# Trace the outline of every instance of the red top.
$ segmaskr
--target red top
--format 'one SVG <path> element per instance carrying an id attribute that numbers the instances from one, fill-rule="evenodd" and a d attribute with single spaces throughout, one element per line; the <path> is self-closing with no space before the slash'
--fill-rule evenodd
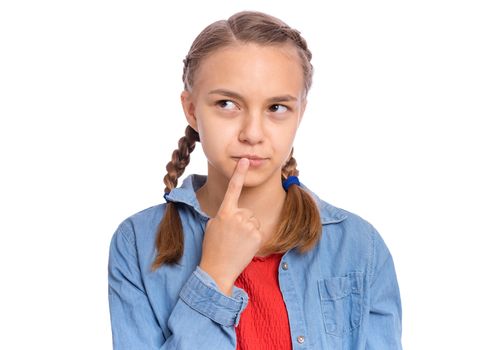
<path id="1" fill-rule="evenodd" d="M 248 305 L 241 314 L 239 324 L 236 328 L 237 342 L 237 350 L 267 350 L 271 349 L 282 350 L 288 350 L 292 349 L 288 315 L 279 286 L 278 275 L 278 267 L 283 254 L 273 254 L 264 258 L 254 257 L 250 264 L 244 270 L 235 282 L 235 286 L 244 289 L 247 293 L 249 297 Z"/>

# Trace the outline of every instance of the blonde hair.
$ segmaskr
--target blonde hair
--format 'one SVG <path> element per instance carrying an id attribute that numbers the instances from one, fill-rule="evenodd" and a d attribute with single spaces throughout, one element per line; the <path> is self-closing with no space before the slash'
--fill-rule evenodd
<path id="1" fill-rule="evenodd" d="M 191 91 L 194 81 L 195 73 L 199 67 L 200 62 L 211 53 L 221 48 L 238 43 L 245 43 L 250 42 L 263 45 L 278 45 L 293 44 L 296 48 L 301 61 L 304 75 L 304 90 L 306 96 L 312 84 L 313 67 L 311 63 L 312 55 L 305 40 L 297 30 L 293 29 L 277 18 L 260 12 L 250 11 L 245 11 L 234 14 L 227 20 L 220 20 L 209 25 L 196 37 L 184 61 L 183 78 L 185 90 Z M 308 192 L 299 186 L 294 185 L 288 188 L 285 202 L 281 213 L 277 232 L 261 251 L 263 254 L 282 253 L 293 248 L 297 248 L 303 253 L 314 247 L 321 236 L 321 223 L 318 208 L 314 199 Z M 155 242 L 156 248 L 156 257 L 152 266 L 154 270 L 165 264 L 176 264 L 183 255 L 184 241 L 182 224 L 178 211 L 178 203 L 168 202 L 158 229 Z M 184 135 L 178 142 L 178 149 L 174 150 L 171 161 L 166 166 L 167 173 L 163 179 L 166 193 L 177 187 L 178 179 L 183 173 L 190 160 L 190 153 L 194 150 L 196 141 L 200 141 L 198 133 L 188 125 Z M 293 156 L 293 147 L 289 159 L 283 167 L 281 173 L 283 182 L 290 175 L 298 176 L 297 164 Z"/>

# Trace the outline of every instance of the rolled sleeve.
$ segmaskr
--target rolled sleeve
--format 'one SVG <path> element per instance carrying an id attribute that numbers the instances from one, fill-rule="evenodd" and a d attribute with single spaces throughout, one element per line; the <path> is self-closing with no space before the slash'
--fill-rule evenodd
<path id="1" fill-rule="evenodd" d="M 180 297 L 188 306 L 217 323 L 223 326 L 231 327 L 232 326 L 238 326 L 241 314 L 248 304 L 248 295 L 243 289 L 233 286 L 233 292 L 231 297 L 222 293 L 215 282 L 207 273 L 198 266 L 181 290 Z"/>

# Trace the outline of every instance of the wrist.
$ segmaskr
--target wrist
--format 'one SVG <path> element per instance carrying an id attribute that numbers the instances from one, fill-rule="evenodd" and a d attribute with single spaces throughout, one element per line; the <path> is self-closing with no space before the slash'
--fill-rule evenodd
<path id="1" fill-rule="evenodd" d="M 232 296 L 234 283 L 234 280 L 223 276 L 223 274 L 215 271 L 207 266 L 203 264 L 201 264 L 197 266 L 210 277 L 214 282 L 222 293 L 228 296 Z"/>

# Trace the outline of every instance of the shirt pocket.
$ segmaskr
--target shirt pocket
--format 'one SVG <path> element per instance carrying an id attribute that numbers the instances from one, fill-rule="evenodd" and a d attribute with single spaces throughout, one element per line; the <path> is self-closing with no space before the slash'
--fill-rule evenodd
<path id="1" fill-rule="evenodd" d="M 351 332 L 360 326 L 362 316 L 363 282 L 363 273 L 353 272 L 341 277 L 331 277 L 324 279 L 318 281 L 319 292 L 321 304 L 322 316 L 326 333 L 341 337 Z"/>

